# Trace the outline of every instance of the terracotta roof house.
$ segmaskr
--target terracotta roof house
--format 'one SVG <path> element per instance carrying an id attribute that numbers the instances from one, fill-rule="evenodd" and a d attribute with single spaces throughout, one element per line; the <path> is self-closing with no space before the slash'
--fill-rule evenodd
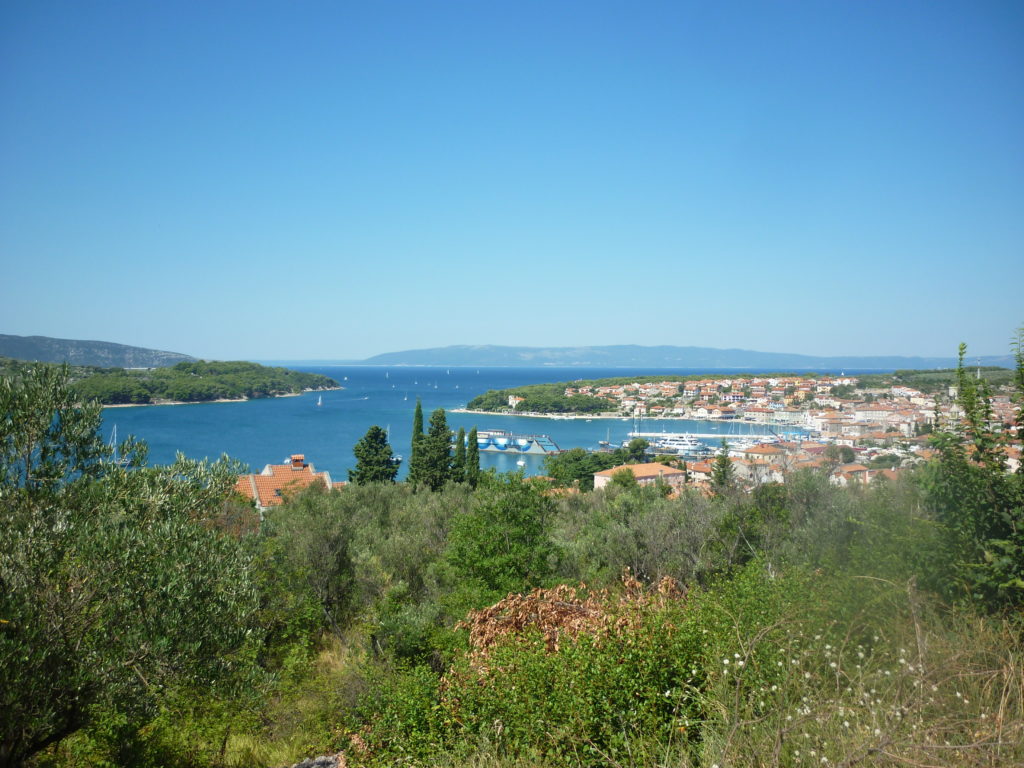
<path id="1" fill-rule="evenodd" d="M 650 485 L 656 483 L 659 479 L 675 488 L 681 487 L 684 483 L 686 473 L 682 470 L 658 463 L 645 463 L 624 465 L 594 473 L 594 489 L 599 489 L 609 484 L 614 474 L 623 470 L 630 470 L 640 485 Z"/>
<path id="2" fill-rule="evenodd" d="M 240 476 L 235 486 L 236 491 L 247 498 L 253 500 L 260 512 L 283 503 L 287 494 L 297 493 L 312 484 L 319 483 L 329 490 L 336 487 L 327 471 L 317 473 L 312 465 L 306 462 L 304 454 L 293 454 L 285 464 L 267 464 L 261 473 Z"/>

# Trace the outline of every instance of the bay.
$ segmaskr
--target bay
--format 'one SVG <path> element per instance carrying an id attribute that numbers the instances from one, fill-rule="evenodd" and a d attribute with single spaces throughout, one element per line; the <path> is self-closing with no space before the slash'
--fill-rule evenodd
<path id="1" fill-rule="evenodd" d="M 373 424 L 388 429 L 393 450 L 404 458 L 399 478 L 405 475 L 410 448 L 413 412 L 418 397 L 422 402 L 426 423 L 435 408 L 446 408 L 451 429 L 496 429 L 550 436 L 560 448 L 598 448 L 599 441 L 609 439 L 614 446 L 623 442 L 634 427 L 633 420 L 592 418 L 563 419 L 452 413 L 483 391 L 540 383 L 629 376 L 663 375 L 666 379 L 697 373 L 712 373 L 688 369 L 639 369 L 556 367 L 483 367 L 291 366 L 296 370 L 323 374 L 337 380 L 344 389 L 296 396 L 238 402 L 108 408 L 103 410 L 103 434 L 108 439 L 116 426 L 118 440 L 131 434 L 149 444 L 149 464 L 171 464 L 179 451 L 191 459 L 216 458 L 224 453 L 247 464 L 253 472 L 270 463 L 279 463 L 291 454 L 303 453 L 318 471 L 327 470 L 334 481 L 347 480 L 348 470 L 356 466 L 352 448 Z M 732 431 L 748 434 L 767 434 L 767 428 L 744 424 L 652 419 L 643 421 L 643 431 L 695 432 Z M 481 466 L 504 472 L 522 468 L 528 475 L 543 474 L 543 456 L 481 453 Z M 713 371 L 716 376 L 750 371 Z M 525 467 L 516 466 L 519 458 L 525 458 Z"/>

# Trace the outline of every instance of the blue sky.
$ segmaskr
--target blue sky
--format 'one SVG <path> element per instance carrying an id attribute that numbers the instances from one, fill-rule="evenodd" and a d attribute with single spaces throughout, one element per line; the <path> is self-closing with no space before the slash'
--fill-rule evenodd
<path id="1" fill-rule="evenodd" d="M 0 333 L 107 340 L 221 359 L 354 359 L 388 351 L 455 344 L 571 345 L 676 344 L 821 354 L 952 355 L 961 340 L 976 354 L 1003 354 L 1024 316 L 1024 6 L 1018 2 L 528 2 L 10 2 L 0 7 Z"/>

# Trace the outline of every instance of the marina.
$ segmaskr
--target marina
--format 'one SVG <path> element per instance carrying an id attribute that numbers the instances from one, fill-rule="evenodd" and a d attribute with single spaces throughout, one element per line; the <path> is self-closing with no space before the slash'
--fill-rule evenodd
<path id="1" fill-rule="evenodd" d="M 548 435 L 520 434 L 502 430 L 479 430 L 477 437 L 478 449 L 483 452 L 513 453 L 543 455 L 560 452 L 559 448 Z"/>

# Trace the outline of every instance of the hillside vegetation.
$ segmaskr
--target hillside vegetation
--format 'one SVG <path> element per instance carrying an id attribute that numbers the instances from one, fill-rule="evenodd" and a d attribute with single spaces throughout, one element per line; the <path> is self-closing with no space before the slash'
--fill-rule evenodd
<path id="1" fill-rule="evenodd" d="M 263 515 L 228 495 L 238 468 L 226 461 L 145 468 L 139 447 L 127 440 L 116 463 L 98 435 L 99 406 L 78 404 L 60 369 L 0 381 L 0 444 L 0 766 L 282 766 L 322 753 L 344 766 L 1000 766 L 1024 764 L 1024 472 L 1006 472 L 1007 435 L 990 431 L 986 387 L 959 371 L 962 426 L 935 437 L 936 460 L 894 480 L 840 489 L 813 469 L 748 494 L 723 482 L 712 495 L 623 482 L 592 492 L 555 492 L 543 481 L 489 473 L 431 491 L 427 485 L 367 483 L 332 491 L 313 487 Z M 1018 346 L 1014 396 L 1024 410 L 1024 359 Z"/>
<path id="2" fill-rule="evenodd" d="M 268 367 L 248 362 L 182 362 L 170 367 L 142 370 L 77 366 L 70 369 L 69 373 L 75 393 L 84 400 L 95 400 L 104 405 L 123 404 L 147 404 L 163 402 L 199 402 L 223 399 L 248 399 L 298 393 L 309 390 L 337 388 L 339 383 L 320 374 L 305 373 L 279 367 Z M 18 376 L 39 364 L 0 359 L 0 375 Z"/>

